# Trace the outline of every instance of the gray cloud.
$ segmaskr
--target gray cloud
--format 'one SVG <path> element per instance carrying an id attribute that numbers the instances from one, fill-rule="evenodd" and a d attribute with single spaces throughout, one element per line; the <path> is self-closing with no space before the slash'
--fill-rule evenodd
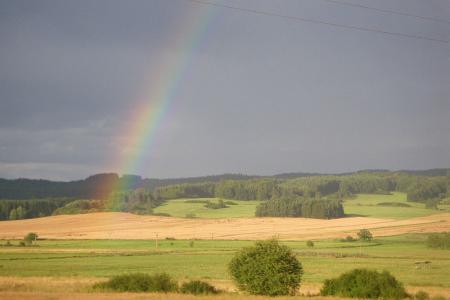
<path id="1" fill-rule="evenodd" d="M 256 15 L 210 7 L 212 19 L 192 54 L 189 67 L 185 70 L 168 113 L 137 171 L 143 176 L 162 177 L 187 176 L 228 172 L 267 174 L 290 171 L 336 172 L 367 168 L 387 168 L 391 169 L 448 167 L 450 163 L 450 86 L 450 56 L 448 46 L 432 42 L 353 31 Z M 170 40 L 176 37 L 187 15 L 204 7 L 184 1 L 136 1 L 0 1 L 0 177 L 24 177 L 62 179 L 73 179 L 104 171 L 123 172 L 109 168 L 118 164 L 109 160 L 126 145 L 126 128 L 135 121 L 130 118 L 142 90 L 151 85 L 147 78 L 157 78 L 161 57 L 175 57 L 181 49 L 174 49 Z M 227 1 L 222 3 L 335 22 L 446 39 L 450 39 L 450 25 L 335 5 L 320 1 Z M 450 20 L 450 6 L 441 1 L 394 1 L 369 1 L 372 6 Z"/>

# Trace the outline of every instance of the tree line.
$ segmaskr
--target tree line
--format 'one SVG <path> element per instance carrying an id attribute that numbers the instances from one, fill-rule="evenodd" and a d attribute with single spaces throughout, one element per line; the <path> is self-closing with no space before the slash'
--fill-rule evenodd
<path id="1" fill-rule="evenodd" d="M 22 200 L 0 200 L 0 220 L 14 220 L 34 218 L 47 216 L 51 215 L 57 209 L 69 203 L 75 199 L 63 198 L 58 199 L 44 199 Z"/>
<path id="2" fill-rule="evenodd" d="M 134 190 L 117 191 L 110 194 L 108 198 L 100 200 L 88 200 L 82 199 L 73 201 L 55 210 L 53 214 L 57 215 L 60 214 L 76 214 L 102 211 L 125 212 L 129 212 L 139 214 L 152 214 L 154 208 L 162 204 L 165 200 L 159 197 L 155 197 L 154 193 L 145 189 L 138 189 Z"/>
<path id="3" fill-rule="evenodd" d="M 286 197 L 288 198 L 283 198 L 275 199 L 264 202 L 257 206 L 255 216 L 260 217 L 301 217 L 310 218 L 327 219 L 340 218 L 345 216 L 342 202 L 338 200 L 328 199 L 311 199 L 298 197 L 294 198 Z"/>
<path id="4" fill-rule="evenodd" d="M 224 180 L 217 182 L 210 182 L 172 185 L 155 188 L 155 194 L 159 197 L 166 199 L 216 197 L 227 199 L 244 200 L 266 200 L 284 198 L 293 198 L 298 197 L 319 199 L 325 196 L 329 198 L 340 199 L 361 193 L 374 194 L 387 194 L 394 191 L 406 192 L 409 201 L 425 202 L 430 199 L 450 197 L 450 174 L 446 176 L 418 176 L 407 173 L 394 173 L 390 172 L 372 173 L 361 173 L 342 176 L 334 175 L 303 177 L 285 180 L 274 178 L 268 178 L 245 180 Z"/>
<path id="5" fill-rule="evenodd" d="M 340 215 L 339 200 L 360 193 L 378 193 L 382 194 L 398 191 L 407 193 L 408 201 L 425 202 L 428 208 L 436 207 L 440 201 L 448 201 L 450 197 L 450 171 L 443 175 L 442 169 L 433 173 L 428 170 L 425 175 L 408 172 L 392 172 L 380 171 L 360 172 L 344 175 L 317 175 L 294 178 L 287 176 L 282 178 L 272 177 L 250 177 L 236 175 L 243 180 L 228 179 L 234 176 L 214 177 L 204 177 L 215 181 L 191 182 L 153 187 L 145 187 L 146 180 L 138 176 L 126 175 L 120 177 L 116 174 L 98 174 L 80 181 L 64 182 L 54 182 L 42 180 L 30 180 L 26 179 L 10 180 L 0 179 L 0 199 L 10 199 L 0 201 L 0 220 L 28 218 L 66 213 L 80 213 L 96 211 L 123 211 L 144 214 L 153 214 L 153 209 L 167 200 L 183 198 L 208 198 L 217 197 L 223 199 L 272 201 L 262 205 L 259 214 L 302 215 L 311 215 L 327 218 Z M 306 208 L 299 213 L 299 207 L 316 200 L 313 210 L 321 210 L 321 212 L 308 213 Z M 333 206 L 332 213 L 326 210 Z M 288 206 L 293 211 L 286 212 Z M 430 173 L 437 176 L 429 176 Z"/>
<path id="6" fill-rule="evenodd" d="M 0 179 L 0 199 L 31 199 L 60 198 L 64 197 L 68 198 L 87 199 L 106 199 L 112 192 L 123 190 L 146 189 L 153 190 L 158 187 L 179 184 L 191 184 L 207 182 L 218 182 L 222 180 L 246 180 L 258 177 L 239 174 L 226 174 L 211 176 L 185 178 L 163 179 L 150 179 L 135 175 L 124 175 L 120 176 L 115 173 L 105 173 L 90 176 L 86 179 L 66 182 L 58 181 L 27 179 Z"/>

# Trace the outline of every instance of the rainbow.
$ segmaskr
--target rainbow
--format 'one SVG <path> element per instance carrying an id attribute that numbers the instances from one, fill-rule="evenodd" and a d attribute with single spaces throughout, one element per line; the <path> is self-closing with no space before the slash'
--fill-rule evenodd
<path id="1" fill-rule="evenodd" d="M 205 35 L 211 20 L 214 14 L 214 8 L 203 6 L 197 6 L 192 9 L 186 10 L 184 18 L 179 24 L 173 35 L 169 37 L 170 45 L 169 49 L 176 49 L 176 55 L 170 59 L 162 59 L 158 67 L 152 69 L 149 75 L 151 79 L 148 85 L 144 90 L 143 95 L 137 102 L 139 103 L 128 118 L 131 125 L 122 135 L 127 137 L 127 142 L 124 150 L 120 153 L 116 159 L 116 170 L 120 170 L 121 174 L 138 174 L 145 158 L 151 149 L 159 128 L 168 115 L 172 104 L 176 98 L 178 88 L 186 72 L 191 65 L 192 59 L 202 39 Z"/>

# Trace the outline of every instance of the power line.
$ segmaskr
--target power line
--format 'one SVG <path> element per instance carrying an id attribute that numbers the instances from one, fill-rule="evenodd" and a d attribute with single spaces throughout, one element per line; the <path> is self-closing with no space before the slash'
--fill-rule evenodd
<path id="1" fill-rule="evenodd" d="M 322 1 L 331 3 L 341 5 L 360 8 L 365 9 L 386 13 L 404 16 L 417 18 L 425 20 L 443 23 L 450 25 L 450 21 L 443 19 L 436 18 L 432 17 L 418 15 L 401 12 L 397 11 L 372 7 L 360 4 L 352 3 L 344 1 L 332 0 L 322 0 Z"/>
<path id="2" fill-rule="evenodd" d="M 399 36 L 413 39 L 430 41 L 437 42 L 445 44 L 449 44 L 450 42 L 449 40 L 447 40 L 418 35 L 387 31 L 374 28 L 354 26 L 350 25 L 341 24 L 325 21 L 318 20 L 307 18 L 285 15 L 266 11 L 251 9 L 228 5 L 216 3 L 211 2 L 202 0 L 183 0 L 193 3 L 212 6 L 255 14 L 272 17 L 275 17 L 287 19 L 300 22 L 306 22 L 335 27 L 366 32 L 369 32 L 383 34 L 394 36 Z"/>

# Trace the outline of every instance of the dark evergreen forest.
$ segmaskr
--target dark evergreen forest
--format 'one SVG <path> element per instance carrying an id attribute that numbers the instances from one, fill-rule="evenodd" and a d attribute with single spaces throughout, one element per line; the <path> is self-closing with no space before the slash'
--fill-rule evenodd
<path id="1" fill-rule="evenodd" d="M 143 179 L 139 176 L 127 175 L 120 177 L 116 174 L 98 174 L 79 181 L 63 182 L 23 179 L 12 180 L 0 179 L 0 220 L 33 218 L 55 214 L 69 214 L 99 211 L 119 211 L 143 214 L 153 214 L 153 209 L 167 200 L 183 198 L 204 198 L 215 197 L 223 199 L 244 200 L 265 200 L 257 209 L 256 216 L 275 216 L 329 218 L 336 218 L 344 216 L 341 200 L 359 193 L 386 194 L 394 191 L 405 192 L 409 201 L 423 202 L 432 206 L 450 197 L 450 169 L 435 169 L 420 171 L 401 171 L 369 170 L 343 174 L 329 175 L 298 173 L 283 174 L 267 177 L 228 174 L 202 177 L 174 179 Z"/>

